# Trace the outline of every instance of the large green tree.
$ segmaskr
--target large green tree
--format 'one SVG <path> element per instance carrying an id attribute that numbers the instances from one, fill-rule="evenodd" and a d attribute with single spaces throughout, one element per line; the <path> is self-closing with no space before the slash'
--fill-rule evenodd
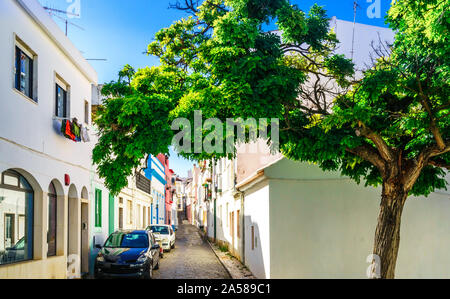
<path id="1" fill-rule="evenodd" d="M 280 149 L 285 156 L 294 160 L 314 162 L 324 170 L 338 171 L 360 183 L 382 187 L 381 203 L 373 250 L 381 259 L 381 278 L 393 278 L 400 240 L 400 226 L 402 210 L 409 195 L 427 195 L 436 189 L 446 187 L 444 169 L 450 165 L 449 40 L 449 1 L 417 0 L 394 1 L 386 19 L 396 34 L 395 45 L 380 45 L 374 48 L 379 57 L 360 79 L 356 80 L 353 64 L 343 56 L 334 54 L 338 43 L 323 9 L 315 4 L 307 14 L 285 0 L 186 0 L 173 6 L 187 12 L 189 16 L 158 32 L 148 48 L 148 54 L 160 57 L 160 66 L 134 71 L 127 66 L 121 73 L 119 80 L 106 85 L 103 91 L 108 97 L 96 118 L 101 137 L 94 151 L 94 160 L 109 189 L 116 194 L 126 185 L 126 179 L 147 155 L 167 152 L 175 132 L 171 130 L 172 121 L 182 117 L 194 122 L 194 111 L 201 110 L 204 118 L 280 118 Z M 227 155 L 224 151 L 211 153 L 180 152 L 190 159 L 204 159 Z M 279 32 L 265 32 L 264 25 L 272 21 L 277 25 Z M 202 136 L 207 136 L 212 130 L 202 130 Z"/>

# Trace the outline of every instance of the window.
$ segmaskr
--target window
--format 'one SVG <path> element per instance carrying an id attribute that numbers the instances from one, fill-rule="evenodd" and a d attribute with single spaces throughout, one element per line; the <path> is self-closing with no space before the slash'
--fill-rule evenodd
<path id="1" fill-rule="evenodd" d="M 251 232 L 252 246 L 252 250 L 254 250 L 255 246 L 255 237 L 254 230 L 254 226 L 251 227 Z"/>
<path id="2" fill-rule="evenodd" d="M 0 177 L 0 265 L 14 263 L 33 259 L 33 217 L 34 191 L 24 177 L 14 171 L 6 171 Z"/>
<path id="3" fill-rule="evenodd" d="M 227 218 L 226 225 L 228 228 L 229 226 L 229 222 L 228 218 L 229 212 L 228 213 L 229 208 L 228 210 L 229 205 L 227 202 L 226 207 L 226 214 L 225 214 Z"/>
<path id="4" fill-rule="evenodd" d="M 122 230 L 123 228 L 123 209 L 121 206 L 119 209 L 119 229 Z"/>
<path id="5" fill-rule="evenodd" d="M 138 227 L 141 227 L 140 211 L 140 209 L 141 207 L 138 203 L 137 208 L 137 214 L 136 212 L 137 218 L 137 223 L 136 223 Z"/>
<path id="6" fill-rule="evenodd" d="M 237 210 L 236 213 L 237 230 L 237 237 L 240 238 L 240 210 Z"/>
<path id="7" fill-rule="evenodd" d="M 169 230 L 167 226 L 163 226 L 153 225 L 152 224 L 151 229 L 153 233 L 158 233 L 162 235 L 169 235 Z"/>
<path id="8" fill-rule="evenodd" d="M 98 189 L 95 189 L 95 227 L 102 227 L 102 191 Z"/>
<path id="9" fill-rule="evenodd" d="M 67 95 L 67 91 L 57 83 L 56 84 L 56 99 L 55 110 L 56 108 L 55 115 L 57 117 L 64 118 L 68 118 L 68 114 Z"/>
<path id="10" fill-rule="evenodd" d="M 133 211 L 132 210 L 132 201 L 128 200 L 127 203 L 127 222 L 128 224 L 132 224 Z"/>
<path id="11" fill-rule="evenodd" d="M 149 248 L 149 239 L 147 234 L 141 233 L 126 233 L 120 232 L 118 233 L 114 233 L 110 235 L 106 242 L 104 247 L 109 248 Z"/>
<path id="12" fill-rule="evenodd" d="M 26 53 L 21 47 L 16 46 L 15 51 L 15 88 L 22 93 L 28 97 L 28 98 L 33 99 L 33 66 L 34 62 L 33 57 L 30 53 Z"/>
<path id="13" fill-rule="evenodd" d="M 47 257 L 56 256 L 57 252 L 56 253 L 57 247 L 56 248 L 57 234 L 57 197 L 55 188 L 52 182 L 49 187 L 48 194 L 48 223 L 47 238 L 47 242 L 48 248 L 47 253 Z"/>
<path id="14" fill-rule="evenodd" d="M 84 120 L 85 124 L 89 124 L 89 102 L 85 100 L 84 103 Z"/>

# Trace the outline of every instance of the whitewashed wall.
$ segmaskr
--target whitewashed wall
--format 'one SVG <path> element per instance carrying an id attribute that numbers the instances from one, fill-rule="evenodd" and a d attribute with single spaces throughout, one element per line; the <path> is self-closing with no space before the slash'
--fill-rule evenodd
<path id="1" fill-rule="evenodd" d="M 34 0 L 21 1 L 2 0 L 0 7 L 0 61 L 0 173 L 8 169 L 15 169 L 27 178 L 35 190 L 34 241 L 34 261 L 4 266 L 0 270 L 0 277 L 19 278 L 65 278 L 67 274 L 67 243 L 68 233 L 67 212 L 69 196 L 78 200 L 80 206 L 81 191 L 90 189 L 92 169 L 91 160 L 92 143 L 76 143 L 64 137 L 54 129 L 55 93 L 55 76 L 60 76 L 70 87 L 70 118 L 76 117 L 80 123 L 84 121 L 85 100 L 90 106 L 93 86 L 97 83 L 97 73 L 84 59 L 81 54 L 65 36 L 41 6 Z M 33 101 L 14 89 L 15 46 L 19 40 L 35 54 L 34 72 L 37 83 L 34 96 L 38 101 Z M 47 190 L 52 180 L 57 186 L 59 204 L 58 213 L 58 226 L 57 257 L 46 259 L 47 246 L 45 234 L 47 229 Z M 70 175 L 71 186 L 64 186 L 64 174 Z M 72 211 L 79 217 L 80 207 Z"/>
<path id="2" fill-rule="evenodd" d="M 379 211 L 380 189 L 358 185 L 352 181 L 330 172 L 322 172 L 317 166 L 289 161 L 285 159 L 269 167 L 265 171 L 270 188 L 270 278 L 365 278 L 368 265 L 366 258 L 372 252 L 374 235 Z M 450 257 L 448 253 L 450 246 L 450 198 L 449 192 L 439 191 L 434 193 L 427 198 L 410 198 L 406 204 L 402 220 L 401 240 L 396 273 L 398 278 L 450 278 Z M 246 261 L 250 258 L 246 253 Z M 246 214 L 251 212 L 246 208 Z"/>
<path id="3" fill-rule="evenodd" d="M 270 187 L 267 182 L 261 182 L 245 191 L 244 211 L 245 239 L 245 264 L 255 276 L 262 279 L 271 278 L 271 274 L 272 260 L 274 256 L 279 254 L 277 250 L 274 252 L 271 246 L 274 236 L 272 235 L 271 222 L 270 199 L 269 197 Z M 252 225 L 254 228 L 254 247 L 252 250 Z M 285 234 L 288 232 L 278 232 Z"/>

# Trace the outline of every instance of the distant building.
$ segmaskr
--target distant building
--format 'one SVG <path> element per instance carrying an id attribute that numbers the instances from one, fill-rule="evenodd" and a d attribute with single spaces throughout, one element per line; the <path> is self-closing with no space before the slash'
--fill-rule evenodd
<path id="1" fill-rule="evenodd" d="M 144 171 L 145 177 L 151 180 L 152 200 L 150 214 L 152 224 L 165 224 L 165 188 L 166 184 L 165 173 L 165 167 L 157 157 L 150 155 L 147 162 L 147 167 Z"/>

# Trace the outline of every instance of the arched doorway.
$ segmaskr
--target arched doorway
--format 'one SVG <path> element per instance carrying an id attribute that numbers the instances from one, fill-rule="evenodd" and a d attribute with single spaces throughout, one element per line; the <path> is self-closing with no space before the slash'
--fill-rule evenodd
<path id="1" fill-rule="evenodd" d="M 86 275 L 89 271 L 89 196 L 87 188 L 83 186 L 81 193 L 81 208 L 80 215 L 81 225 L 77 227 L 81 228 L 81 244 L 80 248 L 81 252 L 81 275 Z"/>
<path id="2" fill-rule="evenodd" d="M 80 278 L 81 260 L 81 245 L 80 247 L 81 240 L 81 234 L 80 230 L 81 222 L 81 208 L 80 201 L 78 197 L 78 193 L 76 188 L 73 184 L 69 187 L 68 200 L 68 209 L 67 214 L 68 221 L 67 244 L 67 278 Z"/>

